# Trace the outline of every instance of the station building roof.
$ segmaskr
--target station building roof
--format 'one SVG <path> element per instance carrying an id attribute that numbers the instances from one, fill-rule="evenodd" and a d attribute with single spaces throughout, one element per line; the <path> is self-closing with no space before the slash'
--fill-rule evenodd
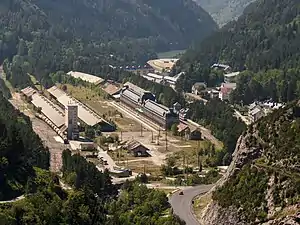
<path id="1" fill-rule="evenodd" d="M 38 108 L 39 107 L 41 108 L 41 112 L 54 123 L 57 127 L 61 127 L 64 124 L 65 120 L 64 114 L 61 109 L 45 97 L 37 93 L 36 93 L 32 95 L 32 101 L 31 101 L 34 106 Z"/>

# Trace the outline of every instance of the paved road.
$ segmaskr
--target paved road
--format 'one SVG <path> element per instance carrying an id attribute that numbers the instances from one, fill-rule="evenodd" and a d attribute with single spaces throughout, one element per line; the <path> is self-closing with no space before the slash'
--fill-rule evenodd
<path id="1" fill-rule="evenodd" d="M 214 185 L 202 185 L 194 187 L 193 187 L 183 190 L 184 195 L 179 195 L 180 191 L 179 191 L 175 193 L 170 197 L 169 201 L 173 209 L 173 212 L 186 222 L 186 225 L 199 225 L 199 223 L 195 217 L 193 213 L 192 202 L 193 198 L 201 194 L 203 194 L 209 191 Z"/>

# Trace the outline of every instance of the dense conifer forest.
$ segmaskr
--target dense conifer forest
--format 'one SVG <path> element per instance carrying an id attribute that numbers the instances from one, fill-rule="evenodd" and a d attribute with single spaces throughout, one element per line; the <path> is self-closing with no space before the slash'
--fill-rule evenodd
<path id="1" fill-rule="evenodd" d="M 0 62 L 4 62 L 8 77 L 14 86 L 23 86 L 30 83 L 27 73 L 35 75 L 39 81 L 45 84 L 50 83 L 49 73 L 61 70 L 65 71 L 76 70 L 99 75 L 106 74 L 109 65 L 136 65 L 141 64 L 152 58 L 156 57 L 156 52 L 165 51 L 172 49 L 184 49 L 195 40 L 200 40 L 207 36 L 216 29 L 216 24 L 208 14 L 191 0 L 168 0 L 164 1 L 152 0 L 124 1 L 114 0 L 84 1 L 78 0 L 74 1 L 68 0 L 64 1 L 44 0 L 35 1 L 15 0 L 5 0 L 0 2 Z"/>
<path id="2" fill-rule="evenodd" d="M 30 180 L 34 179 L 35 175 L 34 167 L 38 167 L 44 169 L 49 169 L 49 153 L 48 149 L 44 148 L 42 142 L 37 135 L 33 132 L 29 118 L 13 108 L 13 106 L 3 97 L 1 92 L 0 97 L 0 131 L 1 135 L 0 140 L 1 145 L 0 148 L 0 184 L 1 182 L 0 191 L 0 200 L 4 200 L 13 198 L 23 194 Z"/>
<path id="3" fill-rule="evenodd" d="M 300 96 L 299 74 L 300 62 L 299 64 L 300 32 L 300 6 L 298 0 L 288 0 L 284 1 L 276 0 L 259 0 L 254 3 L 249 5 L 245 10 L 243 15 L 235 22 L 231 22 L 202 42 L 193 46 L 181 59 L 175 72 L 182 70 L 188 71 L 188 75 L 183 78 L 181 88 L 188 90 L 192 85 L 191 81 L 204 81 L 205 76 L 209 77 L 211 73 L 210 66 L 214 63 L 220 62 L 232 66 L 234 71 L 239 71 L 248 70 L 237 81 L 238 87 L 232 98 L 232 102 L 241 102 L 248 103 L 255 100 L 263 100 L 272 98 L 275 101 L 279 101 L 283 102 L 290 101 Z"/>

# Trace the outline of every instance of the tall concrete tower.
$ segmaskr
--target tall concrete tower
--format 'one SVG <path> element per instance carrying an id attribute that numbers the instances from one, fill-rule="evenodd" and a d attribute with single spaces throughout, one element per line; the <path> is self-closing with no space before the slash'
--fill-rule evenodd
<path id="1" fill-rule="evenodd" d="M 67 128 L 67 136 L 68 140 L 74 140 L 79 138 L 78 119 L 78 106 L 70 102 L 69 102 L 65 110 L 65 124 Z"/>

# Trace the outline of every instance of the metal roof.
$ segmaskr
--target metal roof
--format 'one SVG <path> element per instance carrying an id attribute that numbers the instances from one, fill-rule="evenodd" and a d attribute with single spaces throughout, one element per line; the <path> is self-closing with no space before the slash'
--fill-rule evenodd
<path id="1" fill-rule="evenodd" d="M 237 83 L 223 83 L 221 87 L 222 88 L 235 89 L 237 85 L 235 84 Z"/>
<path id="2" fill-rule="evenodd" d="M 57 87 L 55 86 L 52 87 L 47 90 L 47 91 L 56 98 L 59 98 L 61 96 L 66 94 L 66 93 Z"/>
<path id="3" fill-rule="evenodd" d="M 138 103 L 140 99 L 140 96 L 130 89 L 125 89 L 121 94 L 122 97 L 125 97 L 132 101 L 136 103 Z"/>
<path id="4" fill-rule="evenodd" d="M 108 84 L 105 88 L 103 88 L 104 91 L 110 95 L 113 95 L 117 93 L 122 89 L 117 86 L 112 84 Z"/>
<path id="5" fill-rule="evenodd" d="M 36 92 L 33 96 L 32 94 L 32 104 L 36 107 L 40 107 L 43 114 L 51 120 L 57 127 L 61 127 L 64 123 L 64 113 L 62 113 L 58 106 L 57 106 L 46 98 L 37 93 Z"/>
<path id="6" fill-rule="evenodd" d="M 183 75 L 185 75 L 185 72 L 180 72 L 180 73 L 172 77 L 170 76 L 165 76 L 164 78 L 166 81 L 177 82 L 179 78 Z"/>
<path id="7" fill-rule="evenodd" d="M 37 91 L 31 87 L 29 86 L 21 90 L 22 93 L 28 97 L 29 97 L 36 93 Z"/>
<path id="8" fill-rule="evenodd" d="M 262 111 L 260 108 L 257 107 L 253 109 L 250 113 L 252 115 L 254 115 Z"/>
<path id="9" fill-rule="evenodd" d="M 147 92 L 147 93 L 150 91 L 147 91 L 135 85 L 130 82 L 127 82 L 123 85 L 126 86 L 127 86 L 135 92 L 140 95 L 142 95 Z"/>
<path id="10" fill-rule="evenodd" d="M 87 82 L 94 83 L 94 84 L 98 84 L 104 81 L 105 80 L 97 76 L 93 75 L 80 72 L 75 71 L 71 71 L 67 73 L 69 75 L 75 78 L 79 78 Z"/>
<path id="11" fill-rule="evenodd" d="M 157 103 L 151 100 L 147 100 L 144 105 L 145 108 L 161 116 L 165 116 L 166 114 L 170 113 L 170 109 L 167 107 L 163 105 Z"/>
<path id="12" fill-rule="evenodd" d="M 102 121 L 101 117 L 95 113 L 93 111 L 83 104 L 76 99 L 71 97 L 66 94 L 65 94 L 56 99 L 59 101 L 57 102 L 59 102 L 66 107 L 70 103 L 74 103 L 72 104 L 78 105 L 78 116 L 80 120 L 81 120 L 88 125 L 93 126 Z"/>
<path id="13" fill-rule="evenodd" d="M 234 73 L 225 74 L 224 77 L 229 78 L 235 77 L 236 76 L 240 74 L 240 72 L 232 72 Z"/>
<path id="14" fill-rule="evenodd" d="M 146 147 L 141 143 L 135 140 L 131 140 L 133 141 L 129 141 L 126 145 L 126 148 L 129 150 L 133 150 L 140 146 L 144 147 L 147 151 L 148 150 L 150 149 Z"/>
<path id="15" fill-rule="evenodd" d="M 161 75 L 160 75 L 153 73 L 146 73 L 148 74 L 143 76 L 146 76 L 157 79 L 163 79 L 165 78 Z"/>

